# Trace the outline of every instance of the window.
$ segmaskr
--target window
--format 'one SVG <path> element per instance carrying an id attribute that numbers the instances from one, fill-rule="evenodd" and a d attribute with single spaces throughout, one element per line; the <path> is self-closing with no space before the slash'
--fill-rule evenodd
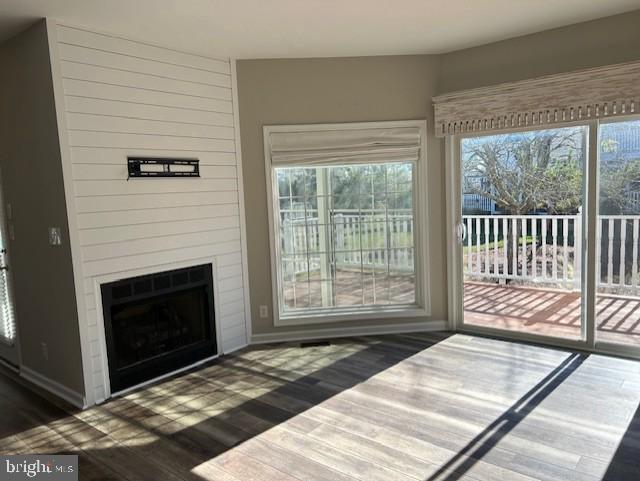
<path id="1" fill-rule="evenodd" d="M 425 258 L 423 249 L 424 237 L 417 222 L 421 196 L 418 178 L 423 169 L 421 164 L 423 132 L 420 123 L 401 123 L 405 131 L 380 128 L 380 123 L 353 130 L 354 124 L 348 124 L 343 137 L 334 126 L 290 127 L 294 132 L 287 132 L 286 127 L 265 128 L 267 164 L 271 204 L 272 264 L 277 312 L 276 322 L 293 323 L 301 319 L 311 322 L 343 316 L 360 317 L 367 314 L 424 314 L 426 282 L 421 276 L 420 261 Z"/>

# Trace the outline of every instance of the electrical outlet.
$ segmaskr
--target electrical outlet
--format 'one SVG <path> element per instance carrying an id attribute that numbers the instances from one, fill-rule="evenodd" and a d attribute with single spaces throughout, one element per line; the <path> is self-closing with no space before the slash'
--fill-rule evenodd
<path id="1" fill-rule="evenodd" d="M 266 305 L 260 305 L 259 310 L 260 319 L 261 318 L 267 318 L 268 316 L 268 306 Z"/>
<path id="2" fill-rule="evenodd" d="M 42 353 L 45 360 L 49 360 L 48 346 L 47 345 L 45 342 L 41 342 Z"/>

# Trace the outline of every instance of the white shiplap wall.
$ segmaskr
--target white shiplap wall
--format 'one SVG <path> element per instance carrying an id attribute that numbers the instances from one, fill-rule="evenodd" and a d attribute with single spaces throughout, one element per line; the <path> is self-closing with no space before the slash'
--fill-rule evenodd
<path id="1" fill-rule="evenodd" d="M 216 261 L 218 323 L 222 352 L 228 352 L 247 344 L 241 230 L 240 186 L 236 154 L 236 130 L 230 61 L 193 55 L 57 23 L 55 27 L 58 68 L 52 70 L 58 72 L 67 134 L 71 181 L 66 195 L 74 199 L 76 231 L 83 285 L 82 293 L 86 311 L 86 337 L 90 345 L 92 396 L 87 395 L 89 402 L 102 400 L 107 395 L 99 310 L 95 296 L 96 279 L 108 277 L 128 277 L 131 272 L 168 268 L 169 263 L 194 264 Z M 201 179 L 127 179 L 126 159 L 132 155 L 165 157 L 174 156 L 200 159 Z"/>

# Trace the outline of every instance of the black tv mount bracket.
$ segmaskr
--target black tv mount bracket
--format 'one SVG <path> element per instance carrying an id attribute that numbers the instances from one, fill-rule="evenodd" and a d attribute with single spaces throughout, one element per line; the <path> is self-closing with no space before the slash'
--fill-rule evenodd
<path id="1" fill-rule="evenodd" d="M 199 159 L 178 159 L 128 157 L 128 178 L 155 177 L 160 177 L 164 178 L 171 177 L 200 177 L 199 166 Z"/>

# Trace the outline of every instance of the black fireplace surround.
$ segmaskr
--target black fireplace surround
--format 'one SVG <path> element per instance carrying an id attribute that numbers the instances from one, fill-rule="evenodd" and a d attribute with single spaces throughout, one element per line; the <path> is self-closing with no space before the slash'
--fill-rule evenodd
<path id="1" fill-rule="evenodd" d="M 176 370 L 215 355 L 217 351 L 215 328 L 212 269 L 209 264 L 126 279 L 101 285 L 111 391 L 116 392 Z"/>

